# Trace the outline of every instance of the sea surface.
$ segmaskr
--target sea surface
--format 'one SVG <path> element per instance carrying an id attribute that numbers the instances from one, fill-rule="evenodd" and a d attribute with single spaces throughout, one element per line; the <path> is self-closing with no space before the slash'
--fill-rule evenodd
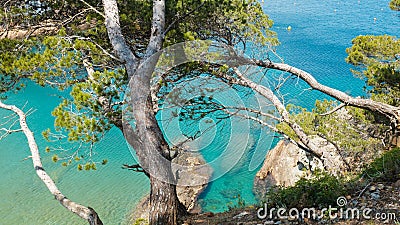
<path id="1" fill-rule="evenodd" d="M 292 0 L 265 0 L 262 4 L 265 12 L 276 22 L 272 30 L 277 32 L 281 43 L 276 52 L 288 63 L 311 73 L 322 83 L 344 91 L 354 96 L 364 96 L 364 82 L 351 74 L 350 67 L 344 60 L 346 56 L 345 49 L 351 46 L 351 40 L 358 35 L 369 34 L 379 35 L 384 34 L 400 36 L 400 13 L 392 11 L 388 8 L 388 1 L 365 0 L 361 1 L 315 0 L 296 1 Z M 77 171 L 76 167 L 63 167 L 50 161 L 52 154 L 45 153 L 45 147 L 50 144 L 43 140 L 40 133 L 47 128 L 53 128 L 54 121 L 50 113 L 59 101 L 56 91 L 28 83 L 28 88 L 10 96 L 4 103 L 14 104 L 27 110 L 31 108 L 35 110 L 28 118 L 28 124 L 33 131 L 41 152 L 44 167 L 64 194 L 72 200 L 96 209 L 105 224 L 128 224 L 129 215 L 137 202 L 149 192 L 149 182 L 144 175 L 120 169 L 123 163 L 133 163 L 134 159 L 121 134 L 116 128 L 107 133 L 104 139 L 95 146 L 96 151 L 103 158 L 107 158 L 109 162 L 106 166 L 99 166 L 97 171 Z M 30 155 L 26 139 L 22 133 L 17 133 L 0 140 L 0 225 L 86 224 L 87 223 L 64 209 L 51 195 L 36 175 L 30 159 L 23 160 Z M 232 141 L 234 146 L 242 146 L 245 150 L 241 152 L 242 156 L 231 170 L 224 174 L 230 166 L 214 165 L 214 173 L 222 176 L 215 179 L 200 197 L 199 201 L 205 211 L 219 212 L 238 205 L 239 198 L 247 204 L 256 202 L 252 190 L 253 178 L 260 166 L 264 155 L 273 145 L 277 141 L 263 134 L 263 129 L 240 130 L 231 128 L 242 124 L 238 122 L 213 131 L 214 138 L 211 142 L 204 144 L 202 152 L 207 161 L 212 161 L 223 153 L 219 150 L 227 147 L 226 140 Z M 288 102 L 311 108 L 316 100 L 326 98 L 324 94 L 307 90 L 302 82 L 295 79 L 286 84 L 287 88 L 282 90 L 283 94 L 289 94 Z M 0 121 L 11 113 L 0 109 Z M 225 129 L 231 130 L 230 136 L 225 136 Z M 200 129 L 209 126 L 205 123 L 200 123 Z"/>

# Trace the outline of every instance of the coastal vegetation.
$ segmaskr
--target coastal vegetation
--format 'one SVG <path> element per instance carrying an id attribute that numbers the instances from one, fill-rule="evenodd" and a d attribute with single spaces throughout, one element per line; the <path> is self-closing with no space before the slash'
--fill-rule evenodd
<path id="1" fill-rule="evenodd" d="M 96 170 L 98 166 L 107 164 L 107 158 L 97 161 L 92 158 L 94 145 L 113 127 L 119 129 L 128 143 L 136 152 L 140 164 L 124 166 L 143 173 L 150 179 L 150 193 L 149 224 L 177 224 L 180 217 L 187 215 L 187 209 L 179 200 L 177 194 L 178 172 L 172 165 L 172 160 L 184 152 L 183 142 L 175 144 L 168 141 L 157 117 L 163 110 L 165 98 L 171 100 L 176 105 L 183 105 L 181 112 L 173 112 L 172 117 L 179 117 L 180 121 L 198 121 L 208 116 L 219 121 L 236 117 L 252 121 L 268 128 L 281 138 L 288 140 L 304 151 L 321 160 L 325 167 L 331 166 L 325 152 L 312 142 L 310 136 L 316 135 L 333 144 L 345 163 L 350 164 L 345 158 L 364 152 L 370 152 L 378 146 L 384 151 L 392 147 L 393 143 L 399 136 L 400 123 L 399 64 L 400 41 L 395 36 L 358 36 L 353 41 L 353 46 L 347 50 L 348 56 L 347 61 L 358 68 L 353 70 L 356 75 L 366 79 L 366 88 L 370 98 L 354 97 L 318 82 L 310 73 L 283 62 L 276 53 L 275 48 L 279 43 L 275 32 L 271 31 L 273 22 L 262 10 L 260 3 L 254 0 L 177 0 L 171 1 L 157 0 L 149 1 L 85 0 L 67 1 L 1 1 L 4 11 L 0 11 L 0 93 L 2 100 L 0 107 L 11 110 L 24 119 L 26 115 L 11 103 L 3 104 L 9 95 L 24 88 L 29 80 L 65 93 L 52 114 L 55 118 L 55 132 L 51 127 L 41 133 L 48 142 L 62 139 L 79 144 L 71 151 L 58 151 L 49 147 L 44 150 L 54 154 L 52 160 L 64 166 L 74 166 L 79 170 Z M 310 205 L 330 203 L 344 192 L 343 182 L 329 173 L 314 171 L 317 175 L 311 179 L 302 179 L 289 189 L 281 188 L 271 193 L 271 198 L 279 204 L 287 205 L 305 197 Z M 174 86 L 197 77 L 212 78 L 236 90 L 240 96 L 257 95 L 271 106 L 267 111 L 261 106 L 225 105 L 215 100 L 211 92 L 222 90 L 220 86 L 191 99 L 179 96 L 170 97 Z M 303 81 L 311 88 L 329 96 L 336 101 L 318 101 L 315 108 L 310 111 L 301 107 L 286 104 L 279 91 L 289 78 Z M 371 163 L 365 173 L 381 179 L 398 176 L 398 147 Z M 91 207 L 83 207 L 63 196 L 53 183 L 48 188 L 62 205 L 91 224 L 102 224 L 101 217 Z M 183 60 L 192 55 L 206 56 L 222 61 L 228 59 L 230 63 L 217 63 L 203 59 L 176 66 L 159 77 L 152 75 L 159 61 L 168 65 L 172 62 Z M 160 51 L 171 46 L 183 54 L 166 60 Z M 34 167 L 41 179 L 47 184 L 52 182 L 51 178 L 41 176 L 44 169 L 35 161 Z M 29 130 L 21 121 L 21 129 L 4 129 L 6 134 Z M 270 69 L 285 72 L 279 77 L 268 77 Z M 257 68 L 257 73 L 242 71 L 242 65 Z M 200 136 L 186 133 L 187 141 L 195 140 Z M 34 148 L 35 140 L 27 135 L 30 148 Z M 392 0 L 390 7 L 398 10 L 398 1 Z M 245 203 L 238 195 L 238 207 L 244 207 Z M 252 52 L 251 58 L 241 53 L 248 49 Z M 260 77 L 270 81 L 266 83 L 260 82 Z M 174 45 L 183 42 L 188 45 Z M 41 161 L 38 155 L 34 160 Z M 220 44 L 211 44 L 210 40 Z"/>
<path id="2" fill-rule="evenodd" d="M 288 209 L 293 208 L 322 208 L 330 205 L 335 206 L 338 197 L 358 193 L 373 182 L 394 182 L 399 180 L 400 162 L 399 151 L 400 153 L 400 148 L 395 148 L 386 152 L 379 157 L 375 159 L 370 163 L 361 171 L 352 175 L 349 175 L 337 177 L 323 171 L 315 170 L 313 176 L 310 180 L 304 177 L 297 181 L 294 186 L 286 187 L 279 186 L 273 187 L 268 191 L 262 202 L 266 202 L 271 207 L 283 207 Z"/>

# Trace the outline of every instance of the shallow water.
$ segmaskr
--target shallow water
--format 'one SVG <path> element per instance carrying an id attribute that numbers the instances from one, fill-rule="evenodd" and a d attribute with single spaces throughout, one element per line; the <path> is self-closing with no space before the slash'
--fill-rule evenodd
<path id="1" fill-rule="evenodd" d="M 310 72 L 321 82 L 347 92 L 354 96 L 363 95 L 363 81 L 353 77 L 349 70 L 350 66 L 345 63 L 345 49 L 351 45 L 351 39 L 360 34 L 383 34 L 400 35 L 400 13 L 389 11 L 386 1 L 343 1 L 333 0 L 327 1 L 307 0 L 303 1 L 285 0 L 266 0 L 263 4 L 264 9 L 276 23 L 273 30 L 277 31 L 282 44 L 277 50 L 286 62 Z M 133 162 L 131 154 L 118 130 L 111 130 L 96 147 L 109 162 L 105 167 L 99 166 L 97 171 L 78 172 L 74 166 L 65 168 L 51 162 L 51 154 L 44 153 L 44 148 L 49 144 L 42 140 L 40 133 L 48 127 L 53 127 L 53 120 L 49 113 L 57 104 L 58 99 L 51 90 L 29 84 L 27 89 L 9 98 L 6 102 L 22 106 L 28 101 L 26 108 L 33 108 L 37 110 L 28 118 L 28 124 L 34 132 L 43 157 L 44 166 L 66 196 L 75 201 L 95 208 L 106 224 L 127 224 L 127 217 L 139 199 L 149 192 L 148 180 L 142 175 L 120 169 L 121 164 Z M 13 134 L 0 141 L 0 191 L 1 195 L 0 208 L 0 225 L 29 224 L 35 225 L 50 224 L 87 224 L 60 206 L 51 196 L 45 187 L 36 176 L 30 160 L 22 160 L 30 154 L 23 134 Z M 222 211 L 237 204 L 239 195 L 247 204 L 256 202 L 252 193 L 253 179 L 257 169 L 250 165 L 255 151 L 254 144 L 249 144 L 239 164 L 228 173 L 211 183 L 201 197 L 200 202 L 205 210 Z M 316 100 L 326 97 L 318 92 L 301 92 L 302 86 L 293 80 L 292 86 L 296 86 L 296 90 L 289 86 L 285 91 L 293 93 L 291 102 L 311 108 Z M 271 140 L 257 132 L 251 132 L 250 141 L 260 143 L 257 150 L 261 156 L 271 147 Z M 223 142 L 211 143 L 209 148 L 204 149 L 205 158 L 209 161 L 221 154 L 215 146 L 223 146 Z M 244 135 L 236 129 L 232 136 L 238 139 Z M 0 109 L 0 118 L 10 113 Z M 226 169 L 222 166 L 215 166 L 214 171 Z M 288 26 L 292 27 L 291 31 L 286 30 Z M 263 140 L 256 142 L 260 136 Z M 263 159 L 257 155 L 258 161 Z M 225 136 L 220 136 L 222 141 Z"/>
<path id="2" fill-rule="evenodd" d="M 149 182 L 144 175 L 120 169 L 123 163 L 133 163 L 132 156 L 118 130 L 111 130 L 106 136 L 95 148 L 110 162 L 105 166 L 98 166 L 98 171 L 77 171 L 76 167 L 63 167 L 50 161 L 52 154 L 45 153 L 44 148 L 50 144 L 43 140 L 40 133 L 48 127 L 53 127 L 53 120 L 50 114 L 51 110 L 57 105 L 58 98 L 54 96 L 51 90 L 29 84 L 27 89 L 17 95 L 13 95 L 6 101 L 21 107 L 27 102 L 25 109 L 33 108 L 37 110 L 28 117 L 28 124 L 35 135 L 42 156 L 44 168 L 55 181 L 61 191 L 70 199 L 84 205 L 90 206 L 98 212 L 105 224 L 127 224 L 128 215 L 140 199 L 149 192 Z M 22 133 L 9 135 L 0 142 L 0 165 L 1 175 L 0 190 L 2 201 L 0 201 L 0 225 L 30 224 L 35 225 L 44 224 L 87 224 L 81 219 L 65 210 L 51 195 L 36 175 L 31 160 L 22 160 L 30 155 L 26 140 Z M 0 118 L 10 114 L 4 110 L 0 110 Z M 44 98 L 47 102 L 41 102 Z"/>

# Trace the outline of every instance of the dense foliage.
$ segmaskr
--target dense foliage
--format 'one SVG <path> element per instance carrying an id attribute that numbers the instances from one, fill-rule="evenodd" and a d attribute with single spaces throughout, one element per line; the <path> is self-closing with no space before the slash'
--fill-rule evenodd
<path id="1" fill-rule="evenodd" d="M 318 135 L 337 145 L 342 154 L 350 154 L 358 152 L 362 152 L 368 149 L 373 149 L 379 147 L 384 136 L 384 132 L 389 128 L 381 122 L 374 123 L 375 119 L 372 114 L 368 113 L 364 110 L 356 108 L 348 107 L 332 113 L 325 114 L 338 106 L 337 102 L 325 100 L 321 101 L 317 100 L 314 108 L 310 111 L 304 108 L 292 105 L 288 105 L 288 109 L 294 121 L 304 128 L 304 131 L 309 135 Z M 281 123 L 277 125 L 278 129 L 293 139 L 297 140 L 298 139 L 295 134 L 286 123 Z"/>
<path id="2" fill-rule="evenodd" d="M 49 1 L 39 3 L 16 1 L 7 1 L 3 3 L 5 9 L 1 13 L 0 34 L 8 38 L 0 38 L 0 95 L 4 98 L 12 91 L 22 88 L 31 80 L 43 86 L 49 86 L 70 92 L 69 95 L 62 94 L 62 100 L 52 113 L 55 118 L 56 132 L 66 132 L 67 140 L 86 143 L 91 151 L 93 144 L 101 139 L 105 132 L 115 125 L 122 130 L 122 120 L 123 95 L 129 79 L 119 59 L 113 55 L 112 48 L 108 40 L 101 1 L 96 0 L 80 1 Z M 271 47 L 278 44 L 276 34 L 269 29 L 273 23 L 263 11 L 257 0 L 175 0 L 166 2 L 166 26 L 164 47 L 187 40 L 218 40 L 232 46 L 239 46 L 244 49 L 249 42 L 256 45 Z M 119 0 L 120 21 L 123 34 L 135 56 L 139 58 L 143 58 L 149 38 L 152 14 L 152 1 Z M 90 158 L 91 152 L 82 153 L 63 151 L 53 157 L 54 161 L 70 164 L 76 156 L 92 162 Z M 34 30 L 50 26 L 56 28 L 50 32 L 38 33 L 28 32 L 22 37 L 16 35 L 12 31 Z M 47 129 L 43 134 L 46 139 L 53 140 L 54 133 Z M 188 65 L 185 75 L 197 72 Z"/>
<path id="3" fill-rule="evenodd" d="M 397 181 L 400 177 L 400 148 L 395 148 L 391 150 L 386 152 L 372 162 L 365 170 L 363 174 L 364 174 L 367 179 L 372 179 L 378 181 Z"/>
<path id="4" fill-rule="evenodd" d="M 273 188 L 268 192 L 266 196 L 266 200 L 270 206 L 275 207 L 283 207 L 288 209 L 293 208 L 321 208 L 330 206 L 335 206 L 337 198 L 345 193 L 345 188 L 342 182 L 336 177 L 325 172 L 316 171 L 315 175 L 312 179 L 302 178 L 296 182 L 294 186 L 285 188 L 283 187 L 277 187 Z"/>
<path id="5" fill-rule="evenodd" d="M 397 37 L 384 35 L 382 36 L 377 36 L 367 35 L 365 36 L 359 36 L 353 39 L 352 43 L 353 43 L 352 47 L 347 49 L 348 56 L 346 61 L 360 68 L 362 70 L 353 70 L 354 73 L 360 77 L 366 79 L 367 88 L 372 98 L 395 106 L 400 106 L 400 41 Z"/>
<path id="6" fill-rule="evenodd" d="M 389 4 L 390 8 L 393 10 L 400 11 L 400 0 L 391 0 Z"/>

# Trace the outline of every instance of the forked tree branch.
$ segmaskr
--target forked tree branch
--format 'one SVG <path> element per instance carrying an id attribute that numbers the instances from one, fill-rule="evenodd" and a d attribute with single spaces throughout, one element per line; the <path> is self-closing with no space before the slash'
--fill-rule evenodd
<path id="1" fill-rule="evenodd" d="M 37 144 L 34 137 L 33 132 L 29 128 L 26 122 L 26 114 L 22 110 L 17 107 L 13 105 L 6 105 L 0 101 L 0 108 L 13 111 L 14 113 L 18 115 L 21 128 L 25 135 L 28 141 L 29 147 L 31 152 L 31 156 L 34 168 L 36 172 L 39 177 L 43 182 L 51 193 L 60 203 L 63 206 L 83 219 L 87 220 L 90 225 L 101 225 L 103 224 L 94 209 L 87 207 L 81 205 L 68 199 L 67 197 L 63 195 L 54 182 L 44 169 L 42 164 L 40 155 Z"/>
<path id="2" fill-rule="evenodd" d="M 291 138 L 286 134 L 280 130 L 276 128 L 276 126 L 270 124 L 257 117 L 251 116 L 244 114 L 239 113 L 239 111 L 234 112 L 224 109 L 221 110 L 232 116 L 241 117 L 245 119 L 253 120 L 263 126 L 267 127 L 276 133 L 277 133 L 283 136 L 283 138 L 284 138 L 289 141 L 296 146 L 301 149 L 315 156 L 319 159 L 321 159 L 320 157 L 314 154 L 314 152 L 310 151 L 310 149 L 304 146 L 304 144 Z"/>
<path id="3" fill-rule="evenodd" d="M 234 68 L 234 71 L 239 78 L 240 79 L 235 79 L 237 83 L 243 86 L 248 87 L 257 92 L 271 102 L 277 110 L 281 117 L 284 122 L 289 125 L 299 139 L 313 154 L 319 158 L 323 157 L 321 151 L 313 142 L 311 142 L 307 135 L 301 127 L 296 122 L 291 120 L 288 112 L 285 107 L 275 94 L 268 88 L 259 84 L 258 84 L 247 78 L 236 68 Z M 225 76 L 224 78 L 232 80 L 234 77 Z"/>

